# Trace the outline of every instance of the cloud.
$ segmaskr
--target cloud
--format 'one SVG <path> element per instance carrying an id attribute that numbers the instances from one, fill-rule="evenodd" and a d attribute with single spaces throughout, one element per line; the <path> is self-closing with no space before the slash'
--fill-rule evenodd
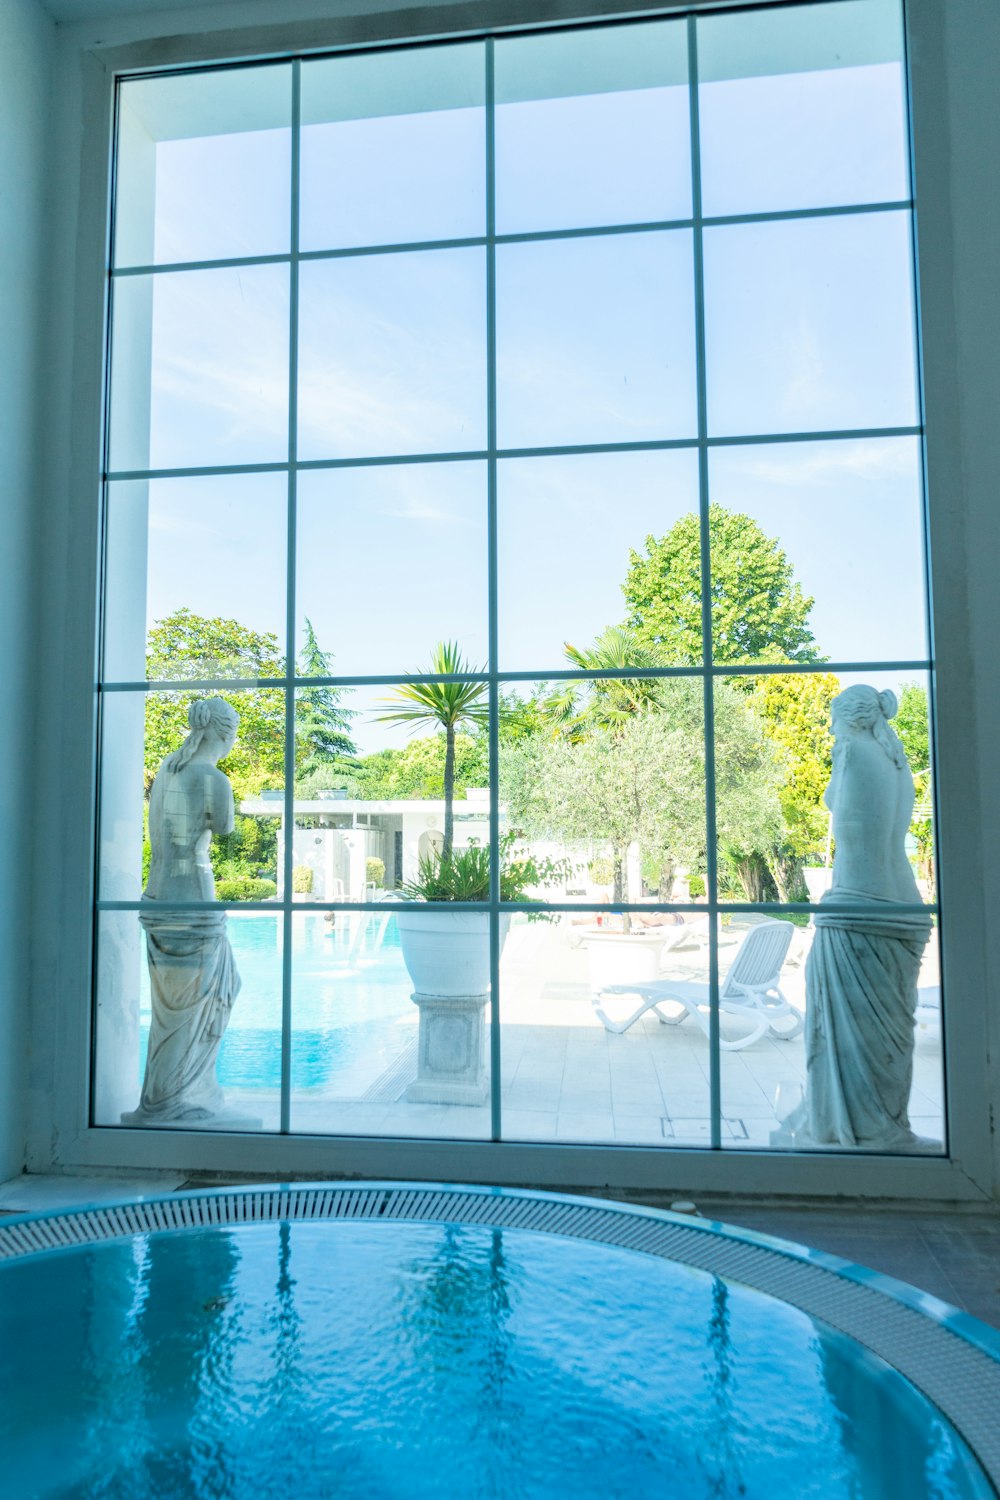
<path id="1" fill-rule="evenodd" d="M 778 445 L 761 449 L 747 449 L 737 458 L 727 449 L 726 462 L 734 474 L 775 486 L 794 488 L 831 485 L 846 477 L 871 481 L 917 476 L 915 449 L 910 439 L 869 440 Z"/>

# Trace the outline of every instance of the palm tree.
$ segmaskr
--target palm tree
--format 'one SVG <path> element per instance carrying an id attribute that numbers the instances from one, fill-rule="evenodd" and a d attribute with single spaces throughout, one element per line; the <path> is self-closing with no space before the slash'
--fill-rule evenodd
<path id="1" fill-rule="evenodd" d="M 444 792 L 444 828 L 441 856 L 442 864 L 452 856 L 454 817 L 455 746 L 456 732 L 464 725 L 479 726 L 488 720 L 487 689 L 483 682 L 427 682 L 415 680 L 420 674 L 411 674 L 393 692 L 393 697 L 385 706 L 402 700 L 403 706 L 378 716 L 378 722 L 410 724 L 414 729 L 421 727 L 443 728 L 445 737 Z M 429 673 L 436 675 L 460 676 L 476 670 L 465 661 L 456 642 L 441 642 L 432 649 Z"/>
<path id="2" fill-rule="evenodd" d="M 587 685 L 582 699 L 575 684 L 567 683 L 548 699 L 548 709 L 571 739 L 581 739 L 594 729 L 601 729 L 616 737 L 635 714 L 658 706 L 663 701 L 664 679 L 644 677 L 628 678 L 593 678 Z M 626 668 L 649 669 L 664 665 L 656 651 L 640 641 L 635 631 L 626 625 L 608 626 L 589 648 L 580 649 L 566 641 L 563 653 L 570 664 L 584 671 L 620 670 Z"/>

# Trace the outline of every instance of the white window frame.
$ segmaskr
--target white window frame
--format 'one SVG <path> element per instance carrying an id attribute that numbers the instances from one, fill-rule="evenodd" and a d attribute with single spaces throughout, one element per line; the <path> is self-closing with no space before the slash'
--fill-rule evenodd
<path id="1" fill-rule="evenodd" d="M 90 1126 L 90 965 L 92 930 L 96 697 L 93 678 L 97 618 L 105 294 L 110 192 L 109 169 L 113 88 L 118 73 L 397 40 L 430 39 L 568 20 L 558 0 L 530 4 L 509 0 L 452 0 L 434 11 L 434 35 L 426 34 L 427 11 L 368 11 L 359 0 L 357 13 L 321 22 L 297 18 L 294 4 L 280 11 L 281 23 L 209 31 L 219 12 L 192 11 L 191 30 L 164 38 L 146 17 L 106 25 L 70 27 L 60 42 L 53 257 L 52 416 L 57 421 L 44 482 L 48 531 L 60 541 L 46 552 L 44 587 L 54 626 L 41 635 L 39 665 L 45 671 L 38 774 L 47 794 L 38 818 L 40 843 L 63 850 L 56 890 L 45 891 L 42 868 L 35 900 L 36 944 L 44 957 L 35 967 L 30 1164 L 34 1167 L 110 1167 L 259 1174 L 354 1174 L 721 1193 L 981 1201 L 996 1192 L 997 1162 L 989 1122 L 998 1084 L 988 1069 L 990 1042 L 998 1046 L 1000 1022 L 986 1003 L 989 976 L 1000 971 L 1000 922 L 985 923 L 1000 897 L 1000 877 L 989 869 L 980 814 L 993 745 L 1000 745 L 1000 693 L 974 692 L 985 659 L 969 622 L 990 617 L 985 579 L 969 577 L 970 541 L 991 524 L 985 464 L 1000 474 L 1000 438 L 971 428 L 962 409 L 959 335 L 976 315 L 955 293 L 952 278 L 960 251 L 953 240 L 949 140 L 956 123 L 941 77 L 948 25 L 938 0 L 906 0 L 913 154 L 917 204 L 918 299 L 923 346 L 935 657 L 946 668 L 937 690 L 939 723 L 963 725 L 962 734 L 940 736 L 937 759 L 941 867 L 947 891 L 944 1058 L 949 1109 L 948 1158 L 497 1143 L 140 1131 Z M 719 5 L 584 4 L 574 19 L 719 9 Z M 977 478 L 956 506 L 954 479 L 972 464 Z M 987 140 L 975 156 L 985 177 L 991 144 Z M 977 205 L 962 202 L 969 222 Z"/>

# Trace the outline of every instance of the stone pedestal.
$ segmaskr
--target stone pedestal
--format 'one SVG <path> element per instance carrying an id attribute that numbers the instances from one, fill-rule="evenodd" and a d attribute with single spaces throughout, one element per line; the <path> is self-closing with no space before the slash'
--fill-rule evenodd
<path id="1" fill-rule="evenodd" d="M 419 1010 L 417 1078 L 408 1087 L 405 1098 L 411 1102 L 449 1104 L 482 1105 L 488 1097 L 488 1085 L 485 1064 L 485 1010 L 489 994 L 440 996 L 415 992 L 411 997 Z"/>

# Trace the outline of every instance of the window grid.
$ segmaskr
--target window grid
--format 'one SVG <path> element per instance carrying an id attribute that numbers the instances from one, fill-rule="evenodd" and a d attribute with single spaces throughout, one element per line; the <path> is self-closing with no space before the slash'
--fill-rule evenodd
<path id="1" fill-rule="evenodd" d="M 711 1150 L 721 1150 L 722 1095 L 719 1002 L 718 923 L 717 916 L 718 886 L 716 815 L 715 733 L 710 550 L 710 505 L 707 439 L 707 387 L 700 133 L 699 82 L 696 21 L 693 15 L 687 17 L 688 77 L 689 90 L 695 298 L 695 322 L 698 447 L 699 533 L 700 555 L 702 660 L 706 670 L 703 675 L 703 716 L 706 810 L 706 894 L 709 899 L 709 1105 Z"/>
<path id="2" fill-rule="evenodd" d="M 585 681 L 635 676 L 635 669 L 503 671 L 499 669 L 497 475 L 500 460 L 684 449 L 697 450 L 700 530 L 702 663 L 697 665 L 643 669 L 643 676 L 700 678 L 703 684 L 706 803 L 706 894 L 700 903 L 616 903 L 605 910 L 695 912 L 708 915 L 710 1004 L 710 1150 L 722 1150 L 722 1089 L 719 1014 L 718 919 L 727 913 L 807 914 L 820 908 L 813 902 L 744 902 L 719 899 L 715 829 L 714 684 L 716 677 L 814 672 L 911 671 L 927 672 L 932 715 L 934 695 L 933 651 L 927 658 L 825 661 L 745 665 L 713 662 L 708 458 L 713 448 L 925 436 L 918 388 L 918 424 L 805 432 L 708 435 L 703 240 L 705 228 L 902 211 L 910 214 L 911 254 L 913 197 L 882 202 L 711 216 L 702 216 L 696 12 L 664 18 L 663 23 L 686 26 L 691 137 L 691 218 L 500 234 L 495 229 L 495 131 L 494 36 L 484 35 L 486 234 L 479 236 L 310 251 L 299 250 L 299 196 L 301 125 L 301 57 L 292 57 L 290 244 L 289 253 L 108 268 L 111 285 L 119 278 L 276 264 L 289 266 L 288 462 L 111 470 L 106 457 L 103 478 L 105 505 L 111 482 L 287 472 L 286 676 L 266 678 L 99 681 L 98 694 L 167 691 L 246 691 L 258 686 L 285 692 L 285 829 L 294 830 L 296 688 L 394 685 L 403 673 L 302 677 L 295 674 L 296 602 L 296 486 L 299 471 L 485 460 L 487 476 L 488 612 L 488 670 L 460 675 L 404 674 L 416 682 L 479 681 L 487 686 L 489 710 L 490 862 L 492 895 L 488 903 L 449 903 L 449 911 L 488 911 L 490 927 L 490 1079 L 491 1139 L 503 1140 L 501 1109 L 501 1008 L 499 923 L 502 913 L 539 910 L 539 903 L 499 901 L 499 695 L 502 684 L 530 681 Z M 689 438 L 503 448 L 497 445 L 496 332 L 496 250 L 499 245 L 677 230 L 693 232 L 697 436 Z M 487 445 L 485 449 L 298 461 L 297 454 L 298 272 L 302 262 L 460 248 L 483 248 L 486 254 Z M 292 923 L 305 909 L 293 899 L 294 840 L 286 835 L 282 853 L 284 894 L 280 901 L 238 903 L 238 911 L 281 913 L 282 935 L 280 1134 L 291 1134 Z M 379 903 L 333 900 L 310 903 L 309 911 L 383 911 Z M 140 911 L 141 902 L 98 898 L 96 911 Z M 175 910 L 233 909 L 233 903 L 169 902 Z M 586 910 L 580 902 L 544 901 L 540 906 L 554 913 Z M 938 915 L 937 902 L 894 908 Z M 572 30 L 592 30 L 629 23 L 613 19 Z M 923 493 L 924 566 L 927 571 L 926 497 Z M 110 433 L 106 424 L 104 448 L 110 454 Z M 849 903 L 837 902 L 836 911 L 852 911 Z M 410 49 L 447 44 L 408 43 Z M 542 35 L 568 29 L 547 27 Z"/>

